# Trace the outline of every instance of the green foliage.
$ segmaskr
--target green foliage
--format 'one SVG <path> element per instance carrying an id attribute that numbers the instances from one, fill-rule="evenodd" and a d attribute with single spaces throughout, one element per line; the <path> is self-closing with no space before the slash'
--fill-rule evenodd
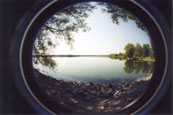
<path id="1" fill-rule="evenodd" d="M 118 53 L 120 54 L 112 54 L 108 55 L 109 58 L 114 59 L 124 60 L 125 59 L 125 55 L 122 53 Z"/>
<path id="2" fill-rule="evenodd" d="M 131 58 L 133 58 L 133 55 L 135 51 L 135 48 L 133 44 L 129 43 L 124 47 L 126 57 Z"/>
<path id="3" fill-rule="evenodd" d="M 43 25 L 38 34 L 33 46 L 33 55 L 49 55 L 50 53 L 50 49 L 57 47 L 60 42 L 63 41 L 72 49 L 73 49 L 73 45 L 75 41 L 73 37 L 73 33 L 81 31 L 85 32 L 90 30 L 91 29 L 87 24 L 86 19 L 93 11 L 93 10 L 97 8 L 97 5 L 102 6 L 104 6 L 102 8 L 103 12 L 110 14 L 112 19 L 113 23 L 119 24 L 119 19 L 122 19 L 125 23 L 129 20 L 133 20 L 139 28 L 145 31 L 146 31 L 146 29 L 142 23 L 133 15 L 126 10 L 115 5 L 114 5 L 107 3 L 99 2 L 95 4 L 93 4 L 89 2 L 83 2 L 85 3 L 76 4 L 68 7 L 56 13 Z M 119 59 L 132 58 L 135 50 L 133 43 L 132 46 L 126 49 L 126 53 L 124 54 L 111 54 L 109 57 L 112 59 Z M 47 59 L 37 58 L 37 61 L 33 61 L 35 62 L 47 65 L 47 66 L 51 66 L 51 64 L 52 64 L 54 68 L 54 63 L 51 57 Z M 139 52 L 135 52 L 135 53 L 134 57 L 139 56 Z M 148 53 L 146 53 L 145 56 L 148 56 Z M 147 52 L 147 49 L 143 51 Z M 48 63 L 49 61 L 50 65 Z M 45 61 L 47 62 L 42 62 Z"/>
<path id="4" fill-rule="evenodd" d="M 65 41 L 67 45 L 69 45 L 70 48 L 73 49 L 73 45 L 74 41 L 72 33 L 74 32 L 78 32 L 80 30 L 85 32 L 90 30 L 90 27 L 88 27 L 86 22 L 84 21 L 95 8 L 96 7 L 89 3 L 80 3 L 82 4 L 78 4 L 70 6 L 56 13 L 44 24 L 40 30 L 33 46 L 33 55 L 50 55 L 49 53 L 49 49 L 57 47 L 61 40 Z M 39 63 L 45 66 L 49 67 L 53 69 L 55 66 L 56 65 L 54 61 L 51 57 L 37 57 L 32 61 L 36 64 L 40 64 Z"/>
<path id="5" fill-rule="evenodd" d="M 149 45 L 150 44 L 143 44 L 143 57 L 147 57 L 151 56 L 151 49 Z"/>
<path id="6" fill-rule="evenodd" d="M 132 60 L 126 60 L 125 64 L 123 65 L 125 65 L 123 69 L 124 69 L 125 72 L 129 74 L 135 72 L 135 73 L 139 73 L 140 71 L 144 74 L 148 74 L 148 73 L 152 72 L 153 63 L 151 62 L 138 61 Z"/>
<path id="7" fill-rule="evenodd" d="M 34 44 L 34 48 L 33 53 L 37 55 L 42 54 L 48 54 L 47 50 L 58 45 L 60 40 L 61 39 L 65 40 L 68 45 L 69 45 L 72 50 L 74 41 L 72 33 L 81 30 L 84 32 L 89 31 L 91 28 L 87 26 L 87 24 L 85 21 L 85 20 L 93 11 L 93 10 L 97 8 L 97 5 L 102 6 L 102 11 L 106 13 L 109 13 L 111 16 L 113 23 L 119 24 L 119 19 L 121 19 L 126 22 L 130 19 L 130 20 L 134 20 L 137 26 L 138 27 L 146 31 L 146 30 L 143 24 L 132 14 L 126 10 L 118 6 L 107 3 L 102 2 L 98 2 L 94 4 L 93 4 L 89 2 L 84 2 L 86 3 L 82 3 L 70 6 L 53 15 L 43 26 L 38 34 L 37 39 Z M 51 38 L 49 37 L 47 36 L 51 36 Z M 48 40 L 48 44 L 47 42 Z"/>
<path id="8" fill-rule="evenodd" d="M 131 58 L 136 59 L 140 59 L 150 57 L 152 56 L 152 50 L 149 45 L 150 44 L 143 44 L 143 46 L 141 46 L 138 42 L 135 47 L 132 43 L 128 43 L 124 48 L 125 52 L 125 56 L 130 59 L 133 59 Z"/>
<path id="9" fill-rule="evenodd" d="M 33 62 L 36 64 L 43 64 L 41 65 L 51 68 L 49 69 L 54 69 L 57 65 L 57 64 L 52 58 L 48 56 L 46 57 L 39 56 L 37 57 L 33 57 Z"/>
<path id="10" fill-rule="evenodd" d="M 143 24 L 136 16 L 124 9 L 119 7 L 119 6 L 114 5 L 107 3 L 102 2 L 97 4 L 104 6 L 106 8 L 103 8 L 103 12 L 105 12 L 111 14 L 112 22 L 118 24 L 119 24 L 119 19 L 121 19 L 125 22 L 128 22 L 128 20 L 132 20 L 136 23 L 136 27 L 137 27 L 142 30 L 148 33 L 146 28 Z"/>
<path id="11" fill-rule="evenodd" d="M 117 59 L 118 58 L 117 54 L 109 54 L 108 57 L 112 59 Z"/>
<path id="12" fill-rule="evenodd" d="M 134 55 L 133 56 L 134 58 L 141 57 L 143 53 L 143 51 L 141 45 L 138 43 L 137 42 L 135 49 Z"/>
<path id="13" fill-rule="evenodd" d="M 84 21 L 95 8 L 96 7 L 89 3 L 80 3 L 82 4 L 78 4 L 70 6 L 53 15 L 43 26 L 40 30 L 38 34 L 37 38 L 34 44 L 34 48 L 33 52 L 35 55 L 44 54 L 48 55 L 49 52 L 47 52 L 48 50 L 49 49 L 58 45 L 60 41 L 60 40 L 64 40 L 69 45 L 72 50 L 73 48 L 73 43 L 74 41 L 72 33 L 75 32 L 79 32 L 77 31 L 81 30 L 85 32 L 90 30 L 90 27 L 88 27 L 86 22 Z M 50 37 L 51 35 L 51 39 Z"/>

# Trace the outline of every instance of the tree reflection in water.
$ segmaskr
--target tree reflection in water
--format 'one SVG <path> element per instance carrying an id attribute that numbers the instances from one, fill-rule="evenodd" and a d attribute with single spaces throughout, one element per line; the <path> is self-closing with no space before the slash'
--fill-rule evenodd
<path id="1" fill-rule="evenodd" d="M 134 70 L 136 74 L 140 72 L 141 70 L 142 72 L 142 74 L 148 74 L 150 72 L 151 74 L 152 70 L 153 66 L 152 68 L 153 63 L 151 62 L 140 61 L 132 60 L 126 60 L 124 64 L 124 68 L 123 68 L 125 72 L 129 74 L 134 72 Z"/>

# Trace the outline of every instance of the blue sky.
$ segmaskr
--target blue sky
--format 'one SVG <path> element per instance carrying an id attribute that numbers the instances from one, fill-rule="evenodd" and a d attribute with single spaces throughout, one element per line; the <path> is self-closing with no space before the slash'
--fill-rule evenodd
<path id="1" fill-rule="evenodd" d="M 93 12 L 86 20 L 87 23 L 90 28 L 91 26 L 91 30 L 86 32 L 79 31 L 78 33 L 74 33 L 73 38 L 74 36 L 75 41 L 74 44 L 74 48 L 72 51 L 70 48 L 63 40 L 60 43 L 53 51 L 55 55 L 67 54 L 86 55 L 104 55 L 114 53 L 124 52 L 124 47 L 127 43 L 131 43 L 135 44 L 138 43 L 142 44 L 146 43 L 150 44 L 150 39 L 146 32 L 142 31 L 141 29 L 137 28 L 135 22 L 131 20 L 128 20 L 128 22 L 123 22 L 120 18 L 120 24 L 118 25 L 112 22 L 112 20 L 110 14 L 104 13 L 101 11 L 101 7 L 99 5 Z"/>

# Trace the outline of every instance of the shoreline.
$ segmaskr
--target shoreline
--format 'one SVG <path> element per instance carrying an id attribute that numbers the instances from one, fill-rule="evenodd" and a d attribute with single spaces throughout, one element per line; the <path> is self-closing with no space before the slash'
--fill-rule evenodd
<path id="1" fill-rule="evenodd" d="M 117 83 L 99 84 L 95 84 L 91 82 L 90 83 L 78 82 L 66 82 L 62 80 L 57 80 L 48 76 L 42 74 L 36 70 L 34 70 L 35 76 L 36 74 L 35 79 L 40 88 L 45 95 L 52 100 L 55 104 L 59 105 L 66 110 L 73 113 L 114 113 L 124 110 L 127 104 L 128 106 L 131 102 L 132 103 L 144 93 L 145 93 L 148 82 L 151 79 L 139 79 L 135 81 L 121 82 Z"/>

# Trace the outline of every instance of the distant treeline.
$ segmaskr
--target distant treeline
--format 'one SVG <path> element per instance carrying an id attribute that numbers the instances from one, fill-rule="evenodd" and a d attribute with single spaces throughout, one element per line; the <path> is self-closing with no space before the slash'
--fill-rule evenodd
<path id="1" fill-rule="evenodd" d="M 117 53 L 106 55 L 70 55 L 72 54 L 66 55 L 47 55 L 43 54 L 37 55 L 33 55 L 33 57 L 108 57 L 112 59 L 121 59 L 119 60 L 127 59 L 125 60 L 132 59 L 141 60 L 154 61 L 153 51 L 149 44 L 143 44 L 142 46 L 138 43 L 135 45 L 131 43 L 127 43 L 129 44 L 125 45 L 124 49 L 125 51 L 125 53 L 121 53 L 115 54 Z"/>
<path id="2" fill-rule="evenodd" d="M 153 62 L 154 58 L 152 49 L 149 44 L 143 44 L 142 46 L 138 43 L 135 45 L 131 43 L 129 43 L 124 47 L 125 53 L 113 54 L 108 55 L 110 58 L 115 59 L 121 59 L 119 60 L 126 59 L 137 59 L 148 60 L 152 60 Z"/>
<path id="3" fill-rule="evenodd" d="M 108 55 L 46 55 L 42 54 L 44 55 L 33 55 L 33 57 L 108 57 Z"/>

